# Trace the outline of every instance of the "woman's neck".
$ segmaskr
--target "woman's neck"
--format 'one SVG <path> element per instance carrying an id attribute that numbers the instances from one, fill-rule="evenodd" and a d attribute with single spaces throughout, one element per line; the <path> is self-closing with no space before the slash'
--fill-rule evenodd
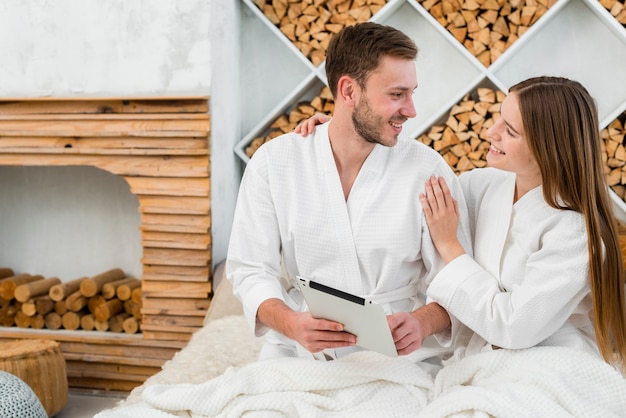
<path id="1" fill-rule="evenodd" d="M 513 203 L 515 203 L 521 199 L 525 194 L 534 189 L 542 184 L 541 179 L 533 178 L 525 178 L 518 175 L 516 177 L 514 198 Z"/>

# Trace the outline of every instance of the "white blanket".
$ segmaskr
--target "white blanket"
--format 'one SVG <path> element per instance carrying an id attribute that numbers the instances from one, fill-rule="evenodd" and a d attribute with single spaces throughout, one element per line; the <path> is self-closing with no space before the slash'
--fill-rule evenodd
<path id="1" fill-rule="evenodd" d="M 560 347 L 536 347 L 523 350 L 498 350 L 469 356 L 458 362 L 447 365 L 436 377 L 431 403 L 421 413 L 427 418 L 448 417 L 482 417 L 491 416 L 501 418 L 573 417 L 592 418 L 626 417 L 626 379 L 616 370 L 600 359 L 582 351 Z"/>
<path id="2" fill-rule="evenodd" d="M 141 418 L 180 417 L 239 417 L 254 411 L 254 416 L 316 417 L 340 416 L 349 417 L 411 416 L 427 403 L 429 392 L 432 388 L 432 378 L 417 365 L 403 358 L 392 358 L 373 352 L 359 352 L 335 361 L 329 362 L 291 358 L 287 359 L 259 361 L 239 368 L 230 368 L 223 375 L 201 384 L 154 385 L 146 388 L 142 395 L 142 401 L 123 408 L 97 414 L 96 418 L 115 417 Z"/>
<path id="3" fill-rule="evenodd" d="M 393 359 L 375 353 L 360 352 L 332 362 L 289 359 L 251 363 L 242 367 L 229 369 L 221 376 L 200 384 L 153 385 L 144 389 L 141 402 L 98 414 L 95 418 L 126 417 L 132 418 L 191 417 L 239 417 L 243 415 L 303 417 L 330 416 L 379 417 L 383 416 L 464 417 L 618 417 L 626 416 L 626 381 L 622 375 L 602 361 L 583 352 L 557 347 L 537 347 L 521 351 L 500 350 L 474 355 L 446 366 L 437 376 L 433 384 L 431 377 L 415 365 L 402 358 Z"/>

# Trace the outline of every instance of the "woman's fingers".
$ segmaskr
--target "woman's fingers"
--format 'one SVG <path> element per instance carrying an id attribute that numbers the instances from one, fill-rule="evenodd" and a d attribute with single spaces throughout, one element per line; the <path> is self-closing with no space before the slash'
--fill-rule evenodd
<path id="1" fill-rule="evenodd" d="M 433 176 L 425 182 L 425 192 L 420 195 L 420 202 L 421 202 L 426 214 L 430 217 L 437 214 L 443 215 L 448 212 L 458 213 L 458 202 L 451 195 L 450 191 L 444 178 Z"/>
<path id="2" fill-rule="evenodd" d="M 425 193 L 421 193 L 419 197 L 420 202 L 422 206 L 427 221 L 430 221 L 433 212 Z"/>
<path id="3" fill-rule="evenodd" d="M 446 207 L 448 205 L 454 206 L 456 204 L 456 200 L 452 198 L 451 193 L 444 178 L 439 176 L 438 180 L 438 184 L 440 188 L 441 192 L 446 203 Z"/>
<path id="4" fill-rule="evenodd" d="M 431 185 L 435 199 L 437 203 L 438 207 L 446 207 L 446 201 L 445 196 L 440 183 L 439 184 L 439 179 L 433 176 L 430 180 Z"/>
<path id="5" fill-rule="evenodd" d="M 309 118 L 301 122 L 294 128 L 294 132 L 302 135 L 303 136 L 307 136 L 313 133 L 316 125 L 328 122 L 331 118 L 330 116 L 319 112 Z"/>
<path id="6" fill-rule="evenodd" d="M 445 196 L 437 177 L 433 176 L 426 182 L 426 196 L 432 210 L 435 210 L 439 208 L 445 208 L 446 204 Z"/>
<path id="7" fill-rule="evenodd" d="M 459 211 L 458 210 L 458 201 L 454 198 L 453 198 L 449 188 L 444 178 L 439 176 L 438 183 L 442 192 L 445 202 L 446 207 L 451 211 L 458 215 Z"/>

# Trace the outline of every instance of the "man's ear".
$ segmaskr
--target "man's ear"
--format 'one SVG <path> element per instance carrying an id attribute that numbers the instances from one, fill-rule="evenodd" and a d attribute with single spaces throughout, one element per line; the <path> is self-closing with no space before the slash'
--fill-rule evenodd
<path id="1" fill-rule="evenodd" d="M 337 85 L 337 98 L 345 103 L 349 107 L 354 107 L 359 89 L 358 83 L 352 77 L 345 75 L 340 78 Z"/>

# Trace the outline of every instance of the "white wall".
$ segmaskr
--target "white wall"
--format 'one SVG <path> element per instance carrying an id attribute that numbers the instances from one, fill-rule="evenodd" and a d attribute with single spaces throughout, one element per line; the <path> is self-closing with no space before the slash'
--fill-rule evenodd
<path id="1" fill-rule="evenodd" d="M 0 4 L 0 96 L 8 97 L 73 96 L 166 95 L 186 94 L 210 95 L 210 0 L 3 0 Z"/>
<path id="2" fill-rule="evenodd" d="M 238 188 L 243 164 L 234 151 L 235 146 L 242 137 L 241 115 L 242 110 L 241 101 L 254 99 L 240 89 L 240 36 L 241 2 L 233 0 L 212 0 L 211 5 L 212 80 L 211 99 L 211 197 L 213 252 L 213 264 L 221 262 L 226 256 Z"/>
<path id="3" fill-rule="evenodd" d="M 46 277 L 58 277 L 63 281 L 96 274 L 117 267 L 137 278 L 141 277 L 141 236 L 138 226 L 140 221 L 138 199 L 130 191 L 129 186 L 123 178 L 93 167 L 20 167 L 0 166 L 0 266 L 13 268 L 18 273 L 40 274 Z"/>
<path id="4" fill-rule="evenodd" d="M 230 8 L 231 0 L 75 0 L 1 0 L 0 7 L 0 98 L 47 97 L 121 97 L 211 96 L 211 48 L 212 8 Z M 96 169 L 54 167 L 32 171 L 5 167 L 0 172 L 0 267 L 10 267 L 17 271 L 58 277 L 65 281 L 84 275 L 95 274 L 94 269 L 121 267 L 130 274 L 141 275 L 141 250 L 136 198 L 128 192 L 123 180 Z M 220 193 L 231 208 L 234 204 L 232 196 L 239 176 L 232 172 L 212 173 L 212 193 Z M 218 254 L 224 254 L 228 238 L 230 209 L 221 210 L 213 201 L 213 222 L 220 235 L 213 243 Z M 236 170 L 235 163 L 228 163 L 228 154 L 232 152 L 232 144 L 225 144 L 225 151 L 214 151 L 224 162 L 214 164 L 226 170 Z M 220 39 L 229 41 L 229 28 L 238 33 L 238 25 L 220 28 Z M 222 114 L 232 109 L 232 105 L 222 108 L 212 103 Z M 96 221 L 94 227 L 86 228 L 88 218 Z M 26 236 L 32 236 L 33 244 L 25 245 Z M 227 179 L 227 186 L 222 188 L 220 177 Z"/>

